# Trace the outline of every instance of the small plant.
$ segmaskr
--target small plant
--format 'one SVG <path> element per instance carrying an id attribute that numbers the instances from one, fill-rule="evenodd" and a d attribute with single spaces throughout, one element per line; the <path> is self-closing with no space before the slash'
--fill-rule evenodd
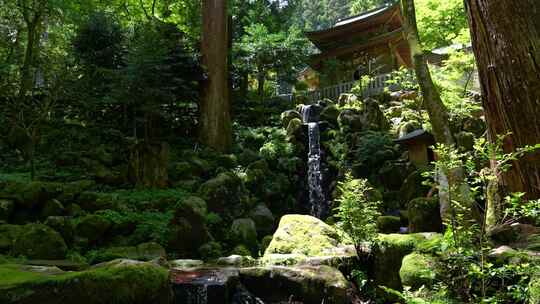
<path id="1" fill-rule="evenodd" d="M 368 196 L 368 192 L 373 190 L 365 179 L 355 179 L 348 173 L 343 181 L 338 184 L 338 190 L 342 193 L 337 200 L 339 206 L 334 210 L 338 211 L 336 215 L 339 220 L 337 225 L 351 237 L 355 245 L 358 251 L 361 245 L 366 242 L 375 242 L 377 238 L 377 219 L 380 215 L 379 209 L 380 201 L 373 201 Z"/>

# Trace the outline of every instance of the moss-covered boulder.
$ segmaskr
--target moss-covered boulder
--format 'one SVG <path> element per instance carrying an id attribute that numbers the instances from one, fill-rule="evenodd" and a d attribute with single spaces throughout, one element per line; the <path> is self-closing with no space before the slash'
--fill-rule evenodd
<path id="1" fill-rule="evenodd" d="M 380 108 L 378 101 L 374 99 L 368 98 L 363 101 L 363 106 L 360 114 L 361 116 L 361 120 L 363 128 L 369 130 L 379 130 L 384 131 L 388 130 L 390 126 L 389 122 L 384 115 L 384 114 Z"/>
<path id="2" fill-rule="evenodd" d="M 257 240 L 257 234 L 255 222 L 252 219 L 244 218 L 234 220 L 231 226 L 230 231 L 230 235 L 232 240 L 235 245 L 244 245 L 251 250 L 251 252 L 255 253 L 258 247 Z"/>
<path id="3" fill-rule="evenodd" d="M 102 241 L 108 231 L 112 227 L 112 222 L 108 219 L 106 217 L 95 214 L 83 216 L 77 224 L 75 229 L 77 237 L 83 238 L 87 240 L 90 244 L 94 244 Z"/>
<path id="4" fill-rule="evenodd" d="M 106 303 L 129 304 L 162 303 L 169 303 L 169 286 L 168 271 L 154 264 L 127 260 L 117 260 L 99 265 L 81 272 L 44 271 L 44 267 L 35 267 L 9 264 L 0 266 L 0 303 L 9 304 L 15 303 L 20 304 L 40 303 L 44 304 L 65 303 L 98 304 Z"/>
<path id="5" fill-rule="evenodd" d="M 332 126 L 337 126 L 338 124 L 338 117 L 340 113 L 338 107 L 337 109 L 336 105 L 331 104 L 323 109 L 320 115 L 320 120 L 329 122 Z"/>
<path id="6" fill-rule="evenodd" d="M 45 219 L 45 224 L 53 229 L 59 233 L 69 246 L 74 240 L 75 232 L 75 227 L 74 222 L 72 218 L 67 216 L 50 216 Z"/>
<path id="7" fill-rule="evenodd" d="M 402 264 L 399 273 L 401 280 L 402 286 L 408 286 L 414 289 L 418 289 L 422 286 L 428 287 L 432 285 L 435 279 L 436 274 L 434 269 L 436 264 L 436 261 L 434 257 L 426 254 L 415 253 L 411 253 L 403 258 Z"/>
<path id="8" fill-rule="evenodd" d="M 47 201 L 43 207 L 41 214 L 42 218 L 46 218 L 50 216 L 60 216 L 64 214 L 65 213 L 65 209 L 63 205 L 60 201 L 56 199 L 52 199 L 52 200 Z"/>
<path id="9" fill-rule="evenodd" d="M 28 183 L 10 182 L 0 192 L 0 198 L 6 198 L 13 199 L 24 208 L 33 208 L 37 206 L 42 206 L 47 201 L 56 197 L 62 193 L 62 185 L 59 183 L 37 181 L 27 182 Z"/>
<path id="10" fill-rule="evenodd" d="M 302 134 L 302 120 L 298 118 L 293 118 L 289 123 L 286 128 L 286 133 L 289 139 L 297 138 L 301 138 Z"/>
<path id="11" fill-rule="evenodd" d="M 395 233 L 399 232 L 401 225 L 401 221 L 400 217 L 396 216 L 381 216 L 377 218 L 377 226 L 378 230 L 382 233 Z"/>
<path id="12" fill-rule="evenodd" d="M 274 233 L 273 238 L 264 254 L 303 254 L 309 256 L 316 256 L 329 255 L 343 245 L 341 241 L 341 237 L 335 229 L 318 219 L 314 217 L 306 215 L 284 215 L 281 219 L 276 232 Z"/>
<path id="13" fill-rule="evenodd" d="M 67 252 L 67 246 L 61 235 L 48 226 L 41 224 L 28 224 L 23 227 L 21 232 L 17 237 L 13 245 L 13 249 L 12 251 L 14 255 L 21 255 L 33 259 L 64 259 Z"/>
<path id="14" fill-rule="evenodd" d="M 302 119 L 302 118 L 301 114 L 297 111 L 293 110 L 287 110 L 281 114 L 281 118 L 282 126 L 285 128 L 289 125 L 290 121 L 294 119 Z"/>
<path id="15" fill-rule="evenodd" d="M 357 132 L 361 131 L 363 127 L 362 122 L 362 117 L 358 111 L 353 109 L 344 109 L 339 115 L 337 119 L 340 129 L 344 132 Z"/>
<path id="16" fill-rule="evenodd" d="M 193 196 L 186 198 L 177 204 L 173 219 L 171 223 L 172 231 L 168 246 L 172 249 L 181 257 L 188 257 L 190 258 L 197 255 L 197 251 L 199 247 L 208 242 L 211 238 L 210 234 L 206 225 L 207 205 L 205 201 L 199 197 Z"/>
<path id="17" fill-rule="evenodd" d="M 440 238 L 440 234 L 432 233 L 419 233 L 415 234 L 380 234 L 379 239 L 378 246 L 374 247 L 372 253 L 373 263 L 370 270 L 370 277 L 373 277 L 376 286 L 384 286 L 399 290 L 402 288 L 400 273 L 403 258 L 418 248 L 423 248 L 425 244 Z"/>
<path id="18" fill-rule="evenodd" d="M 408 205 L 409 232 L 413 233 L 420 232 L 441 232 L 443 227 L 440 215 L 439 201 L 437 197 L 429 198 L 422 197 L 411 200 Z"/>
<path id="19" fill-rule="evenodd" d="M 219 242 L 213 241 L 211 241 L 206 243 L 199 247 L 198 252 L 199 256 L 206 261 L 210 260 L 214 260 L 222 256 L 223 256 L 223 247 Z"/>
<path id="20" fill-rule="evenodd" d="M 209 211 L 221 214 L 227 214 L 233 217 L 241 215 L 244 210 L 244 204 L 246 197 L 244 187 L 240 178 L 233 173 L 225 172 L 226 173 L 221 173 L 216 177 L 209 180 L 200 186 L 199 193 L 201 197 L 207 202 L 207 206 Z"/>
<path id="21" fill-rule="evenodd" d="M 266 235 L 272 233 L 274 230 L 274 226 L 275 220 L 274 216 L 271 211 L 266 205 L 261 203 L 256 206 L 249 214 L 249 218 L 253 220 L 256 226 L 258 236 L 259 235 Z"/>
<path id="22" fill-rule="evenodd" d="M 0 253 L 4 253 L 12 251 L 13 245 L 18 238 L 19 234 L 24 230 L 24 226 L 16 225 L 2 224 L 4 225 L 0 225 Z"/>
<path id="23" fill-rule="evenodd" d="M 334 303 L 349 303 L 347 292 L 350 285 L 341 272 L 334 268 L 326 266 L 312 267 L 314 266 L 292 267 L 271 266 L 267 267 L 257 267 L 240 269 L 240 280 L 245 287 L 256 296 L 260 298 L 265 302 L 275 303 L 278 302 L 288 302 L 292 298 L 296 301 L 307 304 Z"/>

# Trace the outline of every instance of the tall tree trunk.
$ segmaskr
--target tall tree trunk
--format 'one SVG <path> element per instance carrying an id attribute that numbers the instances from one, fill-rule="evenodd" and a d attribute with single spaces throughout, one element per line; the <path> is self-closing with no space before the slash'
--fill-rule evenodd
<path id="1" fill-rule="evenodd" d="M 31 22 L 27 22 L 27 42 L 26 46 L 24 59 L 23 64 L 21 70 L 21 75 L 19 93 L 19 102 L 23 102 L 26 97 L 27 93 L 32 89 L 33 83 L 33 71 L 35 55 L 35 45 L 37 44 L 36 40 L 38 23 L 39 18 L 37 18 Z"/>
<path id="2" fill-rule="evenodd" d="M 228 79 L 228 30 L 227 7 L 226 0 L 203 0 L 203 22 L 201 50 L 203 63 L 207 69 L 208 77 L 203 89 L 201 105 L 201 123 L 200 138 L 203 143 L 219 151 L 228 151 L 232 142 L 232 132 L 230 112 L 229 86 Z"/>
<path id="3" fill-rule="evenodd" d="M 422 47 L 418 32 L 414 0 L 401 0 L 405 32 L 410 48 L 416 76 L 423 96 L 423 105 L 428 113 L 435 141 L 450 147 L 455 146 L 455 142 L 450 128 L 448 111 L 443 103 L 439 93 L 433 82 L 429 68 Z M 445 220 L 454 219 L 454 215 L 455 211 L 451 203 L 454 199 L 471 208 L 470 218 L 474 217 L 475 212 L 470 195 L 469 187 L 464 181 L 464 173 L 461 168 L 457 168 L 445 173 L 439 170 L 438 175 L 440 205 L 440 210 L 441 218 Z"/>
<path id="4" fill-rule="evenodd" d="M 508 134 L 502 146 L 506 153 L 513 152 L 522 147 L 540 143 L 540 2 L 536 0 L 465 0 L 474 50 L 477 62 L 483 98 L 483 103 L 490 141 L 495 142 L 498 136 Z M 508 192 L 525 192 L 528 199 L 540 198 L 540 152 L 529 154 L 514 162 L 510 170 L 502 175 L 501 182 Z"/>
<path id="5" fill-rule="evenodd" d="M 424 106 L 428 113 L 432 127 L 434 136 L 437 142 L 451 146 L 455 144 L 449 125 L 449 120 L 448 111 L 442 101 L 439 93 L 433 83 L 427 62 L 423 52 L 421 43 L 418 32 L 416 18 L 414 0 L 401 0 L 404 19 L 404 26 L 408 43 L 410 47 L 415 71 L 422 93 L 424 101 Z"/>

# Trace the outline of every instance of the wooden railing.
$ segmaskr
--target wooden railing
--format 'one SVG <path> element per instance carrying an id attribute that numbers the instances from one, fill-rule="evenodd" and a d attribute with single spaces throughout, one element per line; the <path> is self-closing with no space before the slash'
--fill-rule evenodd
<path id="1" fill-rule="evenodd" d="M 354 86 L 361 85 L 361 81 L 352 81 L 322 88 L 322 89 L 307 92 L 306 96 L 311 103 L 326 98 L 333 100 L 337 100 L 340 95 L 346 93 L 350 93 Z M 364 98 L 378 95 L 384 92 L 386 87 L 391 91 L 397 91 L 401 89 L 400 84 L 389 84 L 388 81 L 393 79 L 392 73 L 381 74 L 374 77 L 363 87 L 359 87 Z M 282 94 L 275 97 L 287 100 L 293 102 L 296 97 L 292 94 Z M 406 76 L 410 82 L 410 80 L 415 80 L 412 71 Z"/>

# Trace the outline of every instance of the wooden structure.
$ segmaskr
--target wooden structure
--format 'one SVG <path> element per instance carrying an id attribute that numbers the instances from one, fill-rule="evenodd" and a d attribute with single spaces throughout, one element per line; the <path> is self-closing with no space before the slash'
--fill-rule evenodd
<path id="1" fill-rule="evenodd" d="M 409 155 L 409 159 L 413 164 L 419 168 L 427 166 L 430 162 L 434 160 L 433 150 L 430 147 L 435 144 L 435 141 L 433 135 L 423 129 L 419 129 L 409 133 L 405 135 L 394 141 L 399 144 L 403 145 L 407 148 Z"/>
<path id="2" fill-rule="evenodd" d="M 388 73 L 401 67 L 411 67 L 410 50 L 403 29 L 403 20 L 399 2 L 378 8 L 353 17 L 341 20 L 332 27 L 323 30 L 304 33 L 321 52 L 312 56 L 310 60 L 310 67 L 318 72 L 320 78 L 319 85 L 324 87 L 361 79 L 365 75 L 373 76 Z"/>

